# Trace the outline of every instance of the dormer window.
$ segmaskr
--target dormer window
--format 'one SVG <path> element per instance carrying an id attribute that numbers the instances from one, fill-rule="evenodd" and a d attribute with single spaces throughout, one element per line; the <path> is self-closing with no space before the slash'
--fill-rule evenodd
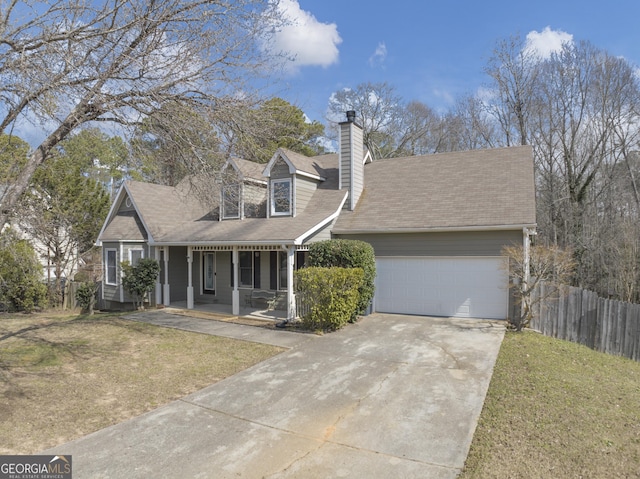
<path id="1" fill-rule="evenodd" d="M 286 215 L 290 215 L 292 210 L 292 194 L 291 181 L 290 177 L 285 179 L 275 179 L 271 181 L 271 216 Z"/>
<path id="2" fill-rule="evenodd" d="M 223 219 L 236 219 L 240 217 L 240 184 L 229 184 L 222 187 L 222 198 L 223 196 L 222 207 L 223 210 L 222 215 Z"/>

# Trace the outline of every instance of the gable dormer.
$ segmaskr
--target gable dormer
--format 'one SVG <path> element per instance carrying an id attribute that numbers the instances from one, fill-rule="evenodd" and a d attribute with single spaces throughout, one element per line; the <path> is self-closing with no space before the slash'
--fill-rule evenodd
<path id="1" fill-rule="evenodd" d="M 263 174 L 268 178 L 269 192 L 269 198 L 268 213 L 269 217 L 295 216 L 303 211 L 311 197 L 320 184 L 326 181 L 322 169 L 314 158 L 280 148 L 276 152 L 265 168 Z"/>
<path id="2" fill-rule="evenodd" d="M 262 165 L 242 159 L 230 158 L 222 168 L 220 192 L 221 196 L 220 207 L 220 220 L 241 219 L 249 217 L 266 217 L 267 189 L 267 183 L 261 173 Z"/>

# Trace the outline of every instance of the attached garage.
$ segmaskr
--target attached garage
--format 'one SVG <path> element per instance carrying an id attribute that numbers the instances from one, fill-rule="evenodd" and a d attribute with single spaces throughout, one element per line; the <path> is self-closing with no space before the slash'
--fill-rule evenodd
<path id="1" fill-rule="evenodd" d="M 507 318 L 508 300 L 508 276 L 504 266 L 505 259 L 501 257 L 377 257 L 377 268 L 375 310 L 381 312 L 428 315 L 452 317 L 467 317 L 497 319 Z"/>

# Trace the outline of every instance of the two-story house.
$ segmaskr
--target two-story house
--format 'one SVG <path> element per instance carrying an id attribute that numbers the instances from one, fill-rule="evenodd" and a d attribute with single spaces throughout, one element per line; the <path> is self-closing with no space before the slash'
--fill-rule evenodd
<path id="1" fill-rule="evenodd" d="M 506 318 L 513 303 L 508 290 L 508 265 L 501 253 L 502 246 L 527 243 L 535 227 L 535 197 L 532 148 L 518 147 L 448 153 L 372 161 L 363 146 L 362 131 L 351 112 L 340 126 L 339 153 L 310 157 L 279 148 L 266 166 L 235 158 L 226 162 L 218 205 L 211 211 L 186 183 L 171 187 L 129 181 L 122 185 L 97 241 L 102 246 L 105 272 L 103 298 L 107 308 L 117 308 L 130 301 L 122 287 L 120 261 L 154 257 L 162 264 L 154 299 L 158 305 L 186 301 L 187 309 L 208 301 L 228 305 L 235 315 L 253 289 L 279 291 L 289 319 L 296 317 L 293 283 L 294 269 L 304 266 L 310 243 L 331 238 L 361 239 L 374 245 L 377 273 L 373 311 L 465 317 Z"/>

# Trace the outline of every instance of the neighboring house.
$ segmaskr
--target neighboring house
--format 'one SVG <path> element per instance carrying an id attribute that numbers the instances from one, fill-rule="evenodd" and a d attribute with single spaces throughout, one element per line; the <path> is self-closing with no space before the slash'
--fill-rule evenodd
<path id="1" fill-rule="evenodd" d="M 10 220 L 10 223 L 0 228 L 1 232 L 10 227 L 14 231 L 23 239 L 29 242 L 33 248 L 43 269 L 42 280 L 51 283 L 57 279 L 57 266 L 51 261 L 55 256 L 55 251 L 48 245 L 43 242 L 32 234 L 33 228 L 24 224 L 21 217 Z M 61 228 L 57 237 L 57 244 L 67 260 L 61 265 L 60 278 L 69 279 L 73 279 L 79 268 L 84 265 L 83 259 L 76 248 L 71 245 L 67 240 L 67 231 Z M 6 185 L 0 185 L 0 201 L 8 189 Z"/>
<path id="2" fill-rule="evenodd" d="M 508 287 L 507 260 L 500 254 L 503 245 L 527 244 L 535 228 L 535 198 L 532 148 L 518 147 L 449 153 L 372 161 L 363 148 L 361 128 L 351 119 L 341 124 L 339 154 L 308 157 L 280 148 L 266 166 L 232 158 L 227 164 L 225 177 L 238 179 L 224 182 L 218 203 L 213 209 L 202 204 L 186 182 L 174 188 L 130 181 L 122 185 L 97 241 L 102 245 L 105 274 L 103 293 L 107 308 L 115 308 L 130 300 L 122 289 L 120 261 L 149 257 L 159 259 L 162 268 L 154 299 L 159 305 L 184 300 L 189 309 L 204 301 L 231 305 L 231 312 L 236 315 L 253 289 L 279 291 L 289 319 L 296 317 L 292 273 L 305 264 L 310 243 L 331 238 L 360 239 L 372 244 L 376 254 L 377 274 L 373 310 L 383 312 L 505 319 L 513 306 Z"/>

